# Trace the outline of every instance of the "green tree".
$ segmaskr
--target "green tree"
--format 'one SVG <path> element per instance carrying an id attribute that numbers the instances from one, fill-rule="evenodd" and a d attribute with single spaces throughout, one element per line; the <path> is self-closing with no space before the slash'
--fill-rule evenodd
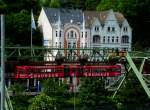
<path id="1" fill-rule="evenodd" d="M 51 1 L 52 0 L 38 0 L 38 4 L 41 8 L 43 6 L 48 7 Z"/>
<path id="2" fill-rule="evenodd" d="M 29 106 L 28 110 L 54 110 L 55 108 L 54 104 L 53 106 L 53 100 L 55 100 L 45 94 L 44 95 L 43 93 L 39 95 L 34 97 L 31 101 L 31 105 Z"/>
<path id="3" fill-rule="evenodd" d="M 27 110 L 28 108 L 29 102 L 27 101 L 31 98 L 28 96 L 24 96 L 24 98 L 22 98 L 23 96 L 22 92 L 23 93 L 24 92 L 24 88 L 22 84 L 16 83 L 12 85 L 11 85 L 9 89 L 9 91 L 12 91 L 11 102 L 14 110 Z"/>
<path id="4" fill-rule="evenodd" d="M 123 0 L 101 0 L 101 1 L 96 8 L 96 10 L 100 11 L 112 9 L 115 11 L 120 11 L 121 9 L 119 8 L 123 5 L 121 4 L 122 2 L 121 1 Z"/>
<path id="5" fill-rule="evenodd" d="M 86 10 L 96 10 L 97 5 L 100 3 L 100 0 L 86 0 L 85 2 L 85 6 Z"/>
<path id="6" fill-rule="evenodd" d="M 7 4 L 5 2 L 1 1 L 0 2 L 0 13 L 5 13 L 7 9 Z"/>
<path id="7" fill-rule="evenodd" d="M 6 40 L 9 40 L 10 43 L 15 45 L 29 46 L 30 45 L 31 27 L 31 17 L 29 12 L 25 10 L 21 10 L 20 13 L 12 13 L 6 16 Z"/>
<path id="8" fill-rule="evenodd" d="M 52 8 L 60 8 L 60 2 L 57 0 L 51 0 L 50 5 L 48 5 Z"/>
<path id="9" fill-rule="evenodd" d="M 83 107 L 83 109 L 93 110 L 94 109 L 98 106 L 108 104 L 108 103 L 111 104 L 112 102 L 108 96 L 108 92 L 104 87 L 104 80 L 99 78 L 86 78 L 81 82 L 81 86 L 79 92 L 80 92 L 80 96 L 81 104 Z"/>
<path id="10" fill-rule="evenodd" d="M 49 96 L 53 99 L 55 99 L 53 103 L 54 103 L 57 108 L 61 108 L 65 105 L 65 101 L 70 97 L 67 97 L 69 93 L 68 92 L 68 85 L 60 82 L 59 83 L 58 79 L 53 79 L 55 78 L 51 79 L 47 79 L 47 80 L 43 82 L 43 93 L 44 93 Z"/>
<path id="11" fill-rule="evenodd" d="M 150 100 L 149 100 L 147 95 L 146 94 L 139 81 L 135 75 L 134 73 L 130 74 L 129 75 L 126 79 L 122 86 L 122 87 L 118 93 L 114 100 L 116 100 L 116 102 L 121 103 L 124 105 L 133 104 L 144 104 L 149 103 Z M 139 96 L 141 97 L 136 97 Z"/>

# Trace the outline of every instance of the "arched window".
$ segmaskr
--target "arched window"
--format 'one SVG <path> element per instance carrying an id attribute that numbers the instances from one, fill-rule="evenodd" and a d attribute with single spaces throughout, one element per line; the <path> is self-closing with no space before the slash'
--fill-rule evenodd
<path id="1" fill-rule="evenodd" d="M 72 30 L 71 32 L 70 35 L 71 33 L 71 38 L 75 37 L 74 36 L 74 32 Z"/>
<path id="2" fill-rule="evenodd" d="M 129 43 L 129 36 L 125 35 L 123 36 L 122 37 L 121 43 Z"/>
<path id="3" fill-rule="evenodd" d="M 93 43 L 100 43 L 100 36 L 98 35 L 94 35 L 93 38 Z"/>
<path id="4" fill-rule="evenodd" d="M 69 31 L 67 36 L 68 36 L 69 39 L 73 39 L 77 38 L 77 33 L 75 31 L 71 30 L 72 31 Z"/>

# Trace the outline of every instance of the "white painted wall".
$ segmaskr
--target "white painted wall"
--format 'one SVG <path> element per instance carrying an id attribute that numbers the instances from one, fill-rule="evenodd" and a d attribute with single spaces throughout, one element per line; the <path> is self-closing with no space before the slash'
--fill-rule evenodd
<path id="1" fill-rule="evenodd" d="M 52 27 L 43 9 L 43 7 L 39 17 L 38 22 L 38 26 L 42 29 L 43 35 L 43 42 L 46 41 L 48 41 L 48 43 L 42 45 L 47 46 L 52 46 L 52 34 L 53 30 L 52 32 Z"/>
<path id="2" fill-rule="evenodd" d="M 58 23 L 59 21 L 54 24 L 53 23 L 53 28 L 52 26 L 49 22 L 45 13 L 43 9 L 42 10 L 39 17 L 38 24 L 39 22 L 39 27 L 41 27 L 43 34 L 44 41 L 45 40 L 49 40 L 48 46 L 56 47 L 56 43 L 57 41 L 57 46 L 59 46 L 59 42 L 61 42 L 61 47 L 64 48 L 64 34 L 65 32 L 68 27 L 75 27 L 79 30 L 80 38 L 80 47 L 85 47 L 86 42 L 89 49 L 90 48 L 96 48 L 94 47 L 103 48 L 119 48 L 121 51 L 123 48 L 127 48 L 130 52 L 131 48 L 132 38 L 132 30 L 128 23 L 128 21 L 126 20 L 122 23 L 122 27 L 120 27 L 116 18 L 114 14 L 113 10 L 110 10 L 108 14 L 104 23 L 105 23 L 103 28 L 98 18 L 94 18 L 94 20 L 92 26 L 93 27 L 87 28 L 86 26 L 85 31 L 86 33 L 87 31 L 87 38 L 86 38 L 83 33 L 83 38 L 82 35 L 83 29 L 83 25 L 82 23 L 77 25 L 78 24 L 68 23 L 63 26 Z M 122 44 L 121 41 L 123 35 L 128 35 L 129 37 L 129 43 Z M 99 35 L 100 37 L 100 42 L 98 43 L 93 43 L 93 36 L 95 35 Z M 127 27 L 128 31 L 126 32 L 123 31 L 123 27 Z M 99 27 L 99 31 L 95 31 L 95 26 L 97 26 Z M 67 40 L 73 44 L 73 39 L 72 39 Z M 61 37 L 59 37 L 59 30 L 61 30 Z M 57 51 L 53 51 L 54 55 L 58 54 L 57 53 Z M 115 29 L 115 31 L 112 31 L 112 27 L 116 28 Z M 103 38 L 105 35 L 105 42 L 103 42 Z M 108 27 L 110 27 L 110 32 L 108 32 Z M 108 43 L 108 37 L 110 37 L 110 41 Z M 112 42 L 112 37 L 114 37 L 114 42 Z M 116 42 L 117 36 L 118 38 L 118 42 Z M 57 32 L 57 38 L 56 35 L 56 30 Z M 76 33 L 76 30 L 72 30 L 75 31 Z M 77 42 L 76 43 L 77 45 Z"/>

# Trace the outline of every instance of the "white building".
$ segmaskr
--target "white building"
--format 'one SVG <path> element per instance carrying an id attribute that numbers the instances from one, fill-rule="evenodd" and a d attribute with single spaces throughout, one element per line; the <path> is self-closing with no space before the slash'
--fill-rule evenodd
<path id="1" fill-rule="evenodd" d="M 131 49 L 132 37 L 132 30 L 128 22 L 121 13 L 117 12 L 115 12 L 112 10 L 104 11 L 100 12 L 96 11 L 84 11 L 80 10 L 64 9 L 46 8 L 42 8 L 38 21 L 38 25 L 40 28 L 43 34 L 43 38 L 44 40 L 43 45 L 46 46 L 56 48 L 110 48 L 114 49 L 118 48 L 120 50 L 126 50 L 130 51 Z M 56 55 L 56 51 L 52 52 Z M 76 53 L 80 53 L 79 51 Z"/>

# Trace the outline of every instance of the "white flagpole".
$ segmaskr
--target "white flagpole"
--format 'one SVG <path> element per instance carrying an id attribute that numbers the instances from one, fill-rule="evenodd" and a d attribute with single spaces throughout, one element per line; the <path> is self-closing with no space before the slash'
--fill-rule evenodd
<path id="1" fill-rule="evenodd" d="M 31 58 L 32 56 L 32 8 L 31 10 Z"/>
<path id="2" fill-rule="evenodd" d="M 5 110 L 4 106 L 5 108 L 5 55 L 4 57 L 5 49 L 5 28 L 4 30 L 5 26 L 4 15 L 1 15 L 1 69 L 0 67 L 1 71 L 1 82 L 0 87 L 1 85 L 1 105 L 0 103 L 1 107 L 0 106 L 1 110 Z"/>

